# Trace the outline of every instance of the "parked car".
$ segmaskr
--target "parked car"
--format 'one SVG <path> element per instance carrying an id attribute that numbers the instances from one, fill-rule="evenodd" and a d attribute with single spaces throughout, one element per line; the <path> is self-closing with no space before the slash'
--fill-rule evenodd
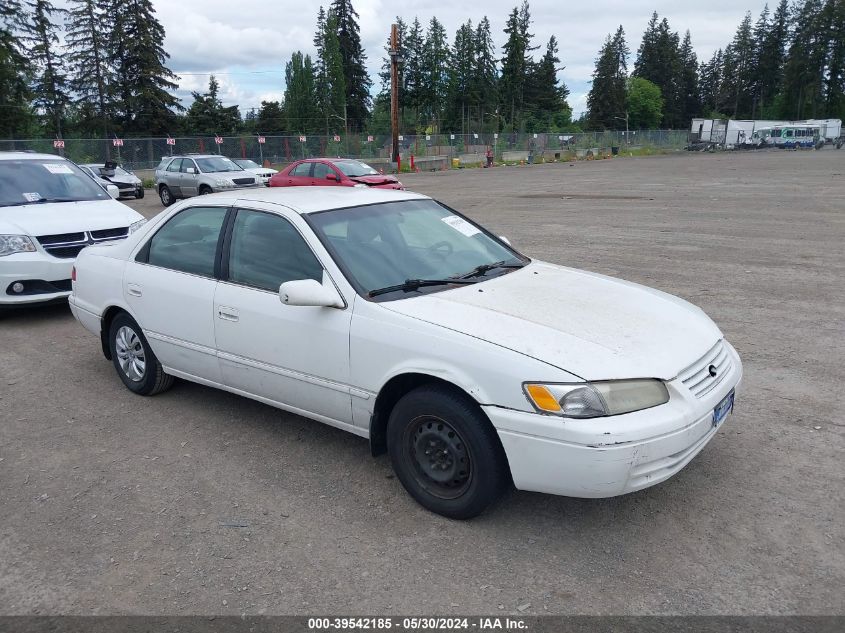
<path id="1" fill-rule="evenodd" d="M 169 206 L 178 199 L 236 189 L 252 188 L 262 186 L 257 176 L 244 170 L 229 158 L 219 155 L 191 155 L 165 156 L 155 170 L 155 183 L 163 206 Z"/>
<path id="2" fill-rule="evenodd" d="M 131 172 L 112 162 L 105 163 L 93 163 L 83 164 L 79 166 L 90 171 L 93 175 L 117 186 L 121 197 L 125 196 L 129 196 L 139 199 L 144 197 L 144 189 L 142 181 L 135 175 Z"/>
<path id="3" fill-rule="evenodd" d="M 593 273 L 532 260 L 463 215 L 425 196 L 404 192 L 337 188 L 314 196 L 310 189 L 274 189 L 229 193 L 183 203 L 158 216 L 124 243 L 85 249 L 76 264 L 71 307 L 77 319 L 97 337 L 127 389 L 146 396 L 166 390 L 177 377 L 228 390 L 368 438 L 374 453 L 387 451 L 399 479 L 411 496 L 428 509 L 452 518 L 472 518 L 490 505 L 511 482 L 519 489 L 579 497 L 610 497 L 652 486 L 676 474 L 714 437 L 731 411 L 742 370 L 738 354 L 701 309 L 663 292 Z"/>
<path id="4" fill-rule="evenodd" d="M 263 167 L 254 161 L 247 159 L 235 159 L 234 162 L 247 171 L 256 175 L 265 186 L 269 186 L 269 179 L 279 171 L 271 168 Z"/>
<path id="5" fill-rule="evenodd" d="M 113 199 L 118 193 L 115 185 L 108 185 L 108 192 L 72 162 L 55 155 L 20 152 L 0 152 L 0 307 L 58 300 L 70 295 L 72 266 L 77 253 L 90 244 L 125 239 L 146 221 L 140 214 Z"/>
<path id="6" fill-rule="evenodd" d="M 404 190 L 404 186 L 395 176 L 382 174 L 367 164 L 357 160 L 347 159 L 307 159 L 293 163 L 280 172 L 274 175 L 270 180 L 270 187 L 311 186 L 328 186 L 363 187 Z"/>

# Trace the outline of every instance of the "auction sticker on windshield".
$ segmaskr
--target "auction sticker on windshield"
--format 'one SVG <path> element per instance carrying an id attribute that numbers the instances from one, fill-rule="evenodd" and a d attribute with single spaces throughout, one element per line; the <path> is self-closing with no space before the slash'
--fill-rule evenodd
<path id="1" fill-rule="evenodd" d="M 55 174 L 73 174 L 73 172 L 69 166 L 62 164 L 58 164 L 44 163 L 43 165 L 50 173 Z"/>
<path id="2" fill-rule="evenodd" d="M 480 230 L 462 218 L 455 216 L 449 216 L 442 218 L 442 221 L 467 237 L 471 237 L 481 232 Z"/>
<path id="3" fill-rule="evenodd" d="M 42 198 L 41 194 L 37 192 L 26 192 L 22 194 L 25 200 L 32 202 L 36 202 Z"/>

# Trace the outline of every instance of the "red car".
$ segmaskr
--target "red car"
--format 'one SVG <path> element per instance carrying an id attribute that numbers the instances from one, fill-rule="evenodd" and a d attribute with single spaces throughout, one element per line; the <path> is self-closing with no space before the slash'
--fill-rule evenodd
<path id="1" fill-rule="evenodd" d="M 386 189 L 405 189 L 404 185 L 394 176 L 382 174 L 367 164 L 353 159 L 306 159 L 294 163 L 270 178 L 269 186 L 274 187 L 303 186 L 362 186 Z"/>

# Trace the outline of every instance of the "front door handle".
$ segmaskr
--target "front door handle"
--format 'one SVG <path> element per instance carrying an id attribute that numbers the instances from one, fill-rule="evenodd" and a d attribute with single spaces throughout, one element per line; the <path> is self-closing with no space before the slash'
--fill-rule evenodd
<path id="1" fill-rule="evenodd" d="M 140 286 L 136 284 L 132 283 L 127 283 L 127 293 L 132 296 L 138 297 L 142 297 L 142 291 Z"/>
<path id="2" fill-rule="evenodd" d="M 239 315 L 238 311 L 234 308 L 225 306 L 220 306 L 218 309 L 218 318 L 228 321 L 235 322 L 239 321 Z"/>

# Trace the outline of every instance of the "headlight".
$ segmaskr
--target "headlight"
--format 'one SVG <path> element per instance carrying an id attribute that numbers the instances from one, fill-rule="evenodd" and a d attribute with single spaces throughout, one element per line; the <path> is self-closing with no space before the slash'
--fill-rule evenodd
<path id="1" fill-rule="evenodd" d="M 352 186 L 355 188 L 368 188 L 368 185 L 359 183 Z"/>
<path id="2" fill-rule="evenodd" d="M 0 235 L 0 256 L 5 256 L 21 252 L 35 252 L 36 248 L 31 238 L 23 235 Z"/>
<path id="3" fill-rule="evenodd" d="M 129 226 L 129 230 L 128 232 L 130 235 L 143 226 L 147 221 L 147 219 L 143 219 L 134 223 Z"/>
<path id="4" fill-rule="evenodd" d="M 232 180 L 228 179 L 217 179 L 215 182 L 216 186 L 221 187 L 234 187 L 234 184 Z"/>
<path id="5" fill-rule="evenodd" d="M 662 381 L 653 379 L 638 379 L 632 380 L 601 381 L 578 383 L 550 384 L 524 383 L 524 390 L 529 400 L 539 412 L 574 418 L 591 418 L 624 414 L 664 404 L 669 400 L 668 390 Z"/>

